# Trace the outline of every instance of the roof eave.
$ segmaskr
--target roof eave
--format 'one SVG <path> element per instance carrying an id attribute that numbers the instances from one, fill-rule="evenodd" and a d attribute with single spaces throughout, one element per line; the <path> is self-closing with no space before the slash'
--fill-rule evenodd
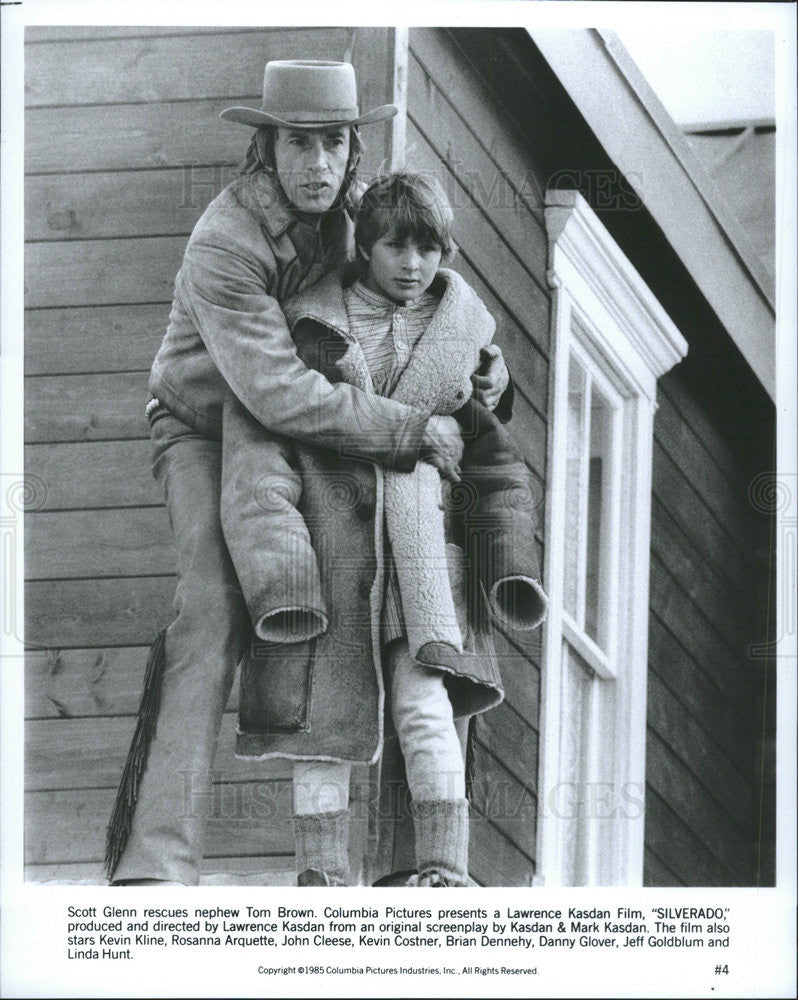
<path id="1" fill-rule="evenodd" d="M 529 29 L 530 35 L 604 149 L 636 191 L 771 398 L 775 398 L 775 296 L 773 278 L 751 248 L 746 235 L 685 139 L 616 35 L 610 31 L 594 29 Z"/>

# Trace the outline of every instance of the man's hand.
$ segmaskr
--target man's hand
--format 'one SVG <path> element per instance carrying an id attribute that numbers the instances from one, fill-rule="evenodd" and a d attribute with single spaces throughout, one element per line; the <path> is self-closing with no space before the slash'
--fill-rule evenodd
<path id="1" fill-rule="evenodd" d="M 491 411 L 495 409 L 501 397 L 507 388 L 510 377 L 500 348 L 495 343 L 481 349 L 481 362 L 478 371 L 471 377 L 475 399 Z"/>
<path id="2" fill-rule="evenodd" d="M 463 443 L 458 423 L 453 417 L 433 415 L 429 418 L 422 442 L 419 458 L 436 467 L 443 478 L 455 483 L 460 481 L 460 471 L 459 464 L 463 451 Z"/>

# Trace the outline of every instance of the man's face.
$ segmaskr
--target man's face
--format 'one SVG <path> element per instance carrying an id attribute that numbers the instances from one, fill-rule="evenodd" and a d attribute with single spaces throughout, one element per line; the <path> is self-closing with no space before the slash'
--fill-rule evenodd
<path id="1" fill-rule="evenodd" d="M 304 213 L 319 214 L 328 210 L 336 199 L 344 179 L 349 155 L 350 136 L 348 127 L 337 127 L 321 129 L 293 129 L 280 127 L 277 131 L 274 148 L 275 164 L 279 180 L 286 194 L 295 207 Z"/>

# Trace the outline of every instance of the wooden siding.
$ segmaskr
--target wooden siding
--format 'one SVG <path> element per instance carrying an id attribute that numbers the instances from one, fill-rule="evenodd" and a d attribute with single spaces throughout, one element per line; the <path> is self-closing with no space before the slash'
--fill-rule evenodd
<path id="1" fill-rule="evenodd" d="M 772 740 L 773 700 L 764 698 L 768 677 L 767 663 L 750 654 L 751 647 L 768 639 L 767 595 L 769 518 L 753 505 L 749 489 L 756 474 L 768 469 L 772 424 L 752 422 L 744 448 L 735 430 L 734 401 L 724 409 L 712 410 L 700 392 L 709 360 L 699 337 L 694 339 L 695 354 L 661 382 L 655 423 L 647 753 L 646 882 L 653 885 L 765 885 L 773 883 L 772 789 L 759 770 L 763 741 Z M 752 396 L 760 391 L 750 376 Z"/>
<path id="2" fill-rule="evenodd" d="M 220 121 L 217 113 L 230 103 L 258 104 L 264 63 L 271 58 L 352 59 L 364 104 L 389 101 L 390 34 L 384 29 L 29 28 L 26 38 L 26 298 L 25 405 L 26 471 L 44 484 L 41 506 L 26 516 L 26 637 L 28 652 L 26 694 L 26 866 L 30 879 L 98 881 L 104 848 L 104 829 L 126 754 L 141 691 L 148 644 L 172 616 L 173 554 L 168 521 L 149 468 L 149 441 L 143 413 L 149 367 L 165 330 L 173 284 L 188 234 L 207 203 L 231 179 L 250 139 L 248 129 Z M 243 815 L 257 785 L 289 816 L 290 779 L 285 765 L 253 765 L 233 759 L 235 693 L 222 726 L 215 766 L 215 795 L 203 881 L 290 882 L 294 875 L 289 825 L 283 819 L 252 823 Z M 363 165 L 367 174 L 385 159 L 387 146 L 375 133 Z M 356 798 L 368 784 L 364 768 L 353 784 Z M 358 823 L 353 841 L 357 849 L 366 825 Z"/>
<path id="3" fill-rule="evenodd" d="M 42 506 L 26 518 L 27 638 L 26 863 L 32 879 L 97 879 L 105 826 L 134 723 L 148 644 L 172 616 L 173 556 L 168 521 L 149 469 L 149 447 L 142 409 L 149 366 L 165 329 L 172 287 L 187 236 L 207 203 L 231 178 L 248 140 L 247 130 L 217 120 L 220 108 L 233 103 L 256 104 L 264 60 L 279 57 L 353 58 L 364 105 L 389 101 L 389 33 L 378 29 L 115 29 L 29 28 L 26 50 L 26 469 L 47 484 Z M 433 171 L 448 189 L 457 213 L 458 267 L 490 307 L 518 389 L 514 430 L 533 472 L 542 506 L 546 452 L 548 297 L 545 287 L 545 243 L 539 189 L 526 190 L 530 156 L 512 120 L 491 114 L 489 97 L 449 33 L 414 30 L 409 72 L 409 165 Z M 497 637 L 508 698 L 505 704 L 479 722 L 472 843 L 473 875 L 482 884 L 528 884 L 533 874 L 536 800 L 539 640 Z M 228 871 L 289 882 L 292 850 L 286 824 L 260 827 L 216 817 L 210 823 L 204 881 Z M 235 692 L 219 738 L 214 787 L 222 816 L 225 795 L 245 802 L 257 778 L 287 808 L 289 769 L 236 762 L 232 757 Z M 365 177 L 385 160 L 387 147 L 370 134 Z M 366 774 L 355 783 L 355 796 L 366 794 Z"/>

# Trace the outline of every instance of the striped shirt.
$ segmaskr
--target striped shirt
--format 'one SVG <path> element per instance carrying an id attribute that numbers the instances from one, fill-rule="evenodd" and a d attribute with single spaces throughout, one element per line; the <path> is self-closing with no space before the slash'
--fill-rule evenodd
<path id="1" fill-rule="evenodd" d="M 350 331 L 361 346 L 376 393 L 387 397 L 392 393 L 411 356 L 412 351 L 437 310 L 441 299 L 428 291 L 410 302 L 399 304 L 367 287 L 359 281 L 343 291 Z M 382 618 L 382 635 L 384 644 L 405 635 L 401 600 L 396 572 L 386 535 L 385 563 L 387 568 Z"/>
<path id="2" fill-rule="evenodd" d="M 440 301 L 438 297 L 427 291 L 411 302 L 400 304 L 370 289 L 358 281 L 344 292 L 350 332 L 357 340 L 363 351 L 376 393 L 385 396 L 390 395 L 409 360 L 413 349 L 434 315 Z"/>

